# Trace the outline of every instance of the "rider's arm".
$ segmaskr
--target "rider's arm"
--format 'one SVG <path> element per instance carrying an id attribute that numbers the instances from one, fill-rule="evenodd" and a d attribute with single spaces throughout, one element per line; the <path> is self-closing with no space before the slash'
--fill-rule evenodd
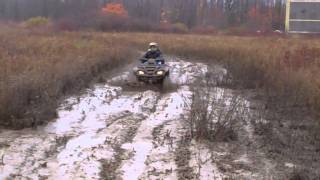
<path id="1" fill-rule="evenodd" d="M 163 55 L 161 51 L 159 49 L 157 53 L 158 58 L 162 59 L 163 57 Z"/>
<path id="2" fill-rule="evenodd" d="M 149 56 L 149 51 L 145 53 L 143 57 L 145 59 L 147 59 Z"/>
<path id="3" fill-rule="evenodd" d="M 158 58 L 157 59 L 161 61 L 161 64 L 165 64 L 165 61 L 162 53 L 159 49 L 157 52 L 157 56 Z"/>

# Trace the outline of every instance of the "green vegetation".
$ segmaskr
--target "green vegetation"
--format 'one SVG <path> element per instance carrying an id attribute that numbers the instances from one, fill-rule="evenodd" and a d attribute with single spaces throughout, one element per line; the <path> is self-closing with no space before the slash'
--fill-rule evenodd
<path id="1" fill-rule="evenodd" d="M 35 28 L 43 26 L 47 26 L 49 23 L 49 19 L 44 17 L 33 17 L 26 21 L 26 27 L 31 28 Z"/>

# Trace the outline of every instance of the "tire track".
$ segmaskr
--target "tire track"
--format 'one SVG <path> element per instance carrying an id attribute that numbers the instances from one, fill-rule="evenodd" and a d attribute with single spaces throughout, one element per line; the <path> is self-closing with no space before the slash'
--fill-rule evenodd
<path id="1" fill-rule="evenodd" d="M 147 119 L 142 122 L 132 143 L 124 144 L 123 148 L 135 155 L 131 159 L 126 160 L 119 171 L 122 175 L 121 179 L 151 179 L 164 178 L 171 175 L 174 179 L 175 177 L 173 173 L 176 168 L 173 151 L 167 146 L 163 145 L 155 147 L 154 144 L 154 131 L 160 127 L 167 123 L 171 123 L 169 127 L 172 131 L 177 131 L 178 127 L 178 122 L 185 111 L 185 101 L 186 97 L 190 96 L 190 92 L 186 86 L 179 88 L 178 92 L 171 93 L 163 95 L 158 102 L 155 112 L 150 115 Z M 173 133 L 175 138 L 179 137 L 179 134 Z M 168 138 L 172 136 L 167 134 Z"/>
<path id="2" fill-rule="evenodd" d="M 186 103 L 190 97 L 190 92 L 187 85 L 203 74 L 207 67 L 202 64 L 194 64 L 181 61 L 176 62 L 170 62 L 173 69 L 170 79 L 174 83 L 181 86 L 175 91 L 162 94 L 154 90 L 144 90 L 140 92 L 125 91 L 120 87 L 105 85 L 97 85 L 80 96 L 68 98 L 58 111 L 58 118 L 44 127 L 16 132 L 15 131 L 0 133 L 0 141 L 7 145 L 0 147 L 3 161 L 0 165 L 0 178 L 19 179 L 139 179 L 156 179 L 177 178 L 177 167 L 175 159 L 175 150 L 182 134 L 180 122 L 187 108 Z M 161 136 L 165 142 L 161 143 L 154 136 Z M 154 134 L 158 129 L 158 135 Z"/>
<path id="3" fill-rule="evenodd" d="M 3 164 L 0 168 L 0 173 L 2 178 L 6 178 L 25 179 L 23 178 L 36 179 L 42 178 L 49 179 L 57 179 L 61 178 L 66 179 L 84 178 L 91 179 L 100 179 L 101 161 L 106 161 L 111 160 L 114 156 L 116 149 L 114 144 L 121 144 L 127 142 L 130 135 L 134 134 L 140 122 L 152 112 L 159 93 L 148 91 L 128 96 L 122 93 L 120 89 L 106 86 L 106 87 L 97 86 L 94 90 L 89 92 L 80 98 L 72 98 L 68 101 L 73 104 L 71 108 L 63 109 L 59 113 L 60 118 L 46 126 L 43 131 L 39 131 L 31 130 L 24 135 L 19 136 L 13 141 L 9 143 L 10 147 L 2 150 L 4 150 L 4 157 Z M 61 138 L 66 140 L 63 142 L 59 142 Z"/>

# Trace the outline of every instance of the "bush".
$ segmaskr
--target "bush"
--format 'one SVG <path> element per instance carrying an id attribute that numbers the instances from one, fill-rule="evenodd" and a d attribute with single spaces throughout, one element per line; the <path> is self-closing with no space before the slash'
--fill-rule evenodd
<path id="1" fill-rule="evenodd" d="M 181 23 L 174 23 L 176 24 L 172 24 L 171 27 L 171 32 L 178 33 L 187 33 L 189 30 L 187 26 L 185 24 Z"/>
<path id="2" fill-rule="evenodd" d="M 31 28 L 44 27 L 49 25 L 49 19 L 44 17 L 34 17 L 29 19 L 25 22 L 26 26 L 26 27 Z"/>
<path id="3" fill-rule="evenodd" d="M 127 16 L 120 16 L 112 14 L 92 14 L 90 15 L 84 15 L 81 17 L 67 18 L 61 19 L 57 21 L 55 26 L 57 30 L 66 31 L 91 30 L 108 32 L 107 31 L 143 31 L 152 31 L 157 29 L 152 24 L 139 19 L 132 18 Z"/>
<path id="4" fill-rule="evenodd" d="M 59 31 L 75 31 L 79 30 L 79 26 L 75 23 L 76 22 L 70 19 L 61 19 L 55 22 L 55 29 Z"/>
<path id="5" fill-rule="evenodd" d="M 198 83 L 192 86 L 193 95 L 192 96 L 192 101 L 190 109 L 190 115 L 188 121 L 191 137 L 198 139 L 204 139 L 212 141 L 226 141 L 235 140 L 237 136 L 235 129 L 235 123 L 237 119 L 242 115 L 243 108 L 239 97 L 231 95 L 224 90 L 214 86 L 218 83 L 217 76 L 211 74 L 207 76 L 205 82 L 198 81 Z"/>
<path id="6" fill-rule="evenodd" d="M 218 32 L 216 28 L 212 26 L 199 26 L 197 27 L 196 27 L 191 30 L 193 32 L 191 33 L 202 34 L 217 34 L 217 32 Z"/>
<path id="7" fill-rule="evenodd" d="M 109 15 L 102 15 L 104 16 L 99 16 L 92 20 L 92 25 L 90 26 L 99 31 L 128 31 L 128 26 L 130 22 L 130 20 L 129 18 L 125 16 Z"/>
<path id="8" fill-rule="evenodd" d="M 240 26 L 238 27 L 231 27 L 224 30 L 223 33 L 227 34 L 228 35 L 247 35 L 252 34 L 248 29 L 248 28 L 244 26 Z"/>

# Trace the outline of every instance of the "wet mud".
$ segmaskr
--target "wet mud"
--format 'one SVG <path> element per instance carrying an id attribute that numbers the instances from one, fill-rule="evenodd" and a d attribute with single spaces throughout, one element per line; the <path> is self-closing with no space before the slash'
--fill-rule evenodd
<path id="1" fill-rule="evenodd" d="M 215 108 L 222 109 L 228 106 L 229 99 L 236 96 L 241 98 L 241 105 L 236 109 L 240 112 L 235 123 L 237 138 L 226 141 L 217 142 L 197 141 L 190 137 L 186 120 L 189 114 L 194 82 L 205 78 L 209 71 L 220 82 L 228 71 L 218 66 L 210 69 L 206 64 L 187 62 L 176 58 L 169 62 L 171 69 L 169 86 L 152 85 L 137 83 L 129 70 L 125 71 L 110 79 L 104 84 L 98 84 L 86 90 L 83 94 L 65 99 L 57 110 L 58 117 L 45 126 L 17 131 L 7 130 L 0 130 L 0 179 L 122 179 L 126 180 L 143 179 L 234 179 L 259 179 L 285 177 L 298 166 L 295 162 L 287 159 L 291 156 L 280 155 L 272 157 L 269 150 L 274 146 L 269 147 L 263 143 L 268 132 L 262 129 L 261 123 L 268 125 L 269 120 L 258 112 L 262 112 L 251 97 L 230 89 L 216 87 L 212 93 L 225 102 Z M 273 129 L 270 131 L 272 138 L 277 131 Z M 316 168 L 320 162 L 314 162 Z"/>

